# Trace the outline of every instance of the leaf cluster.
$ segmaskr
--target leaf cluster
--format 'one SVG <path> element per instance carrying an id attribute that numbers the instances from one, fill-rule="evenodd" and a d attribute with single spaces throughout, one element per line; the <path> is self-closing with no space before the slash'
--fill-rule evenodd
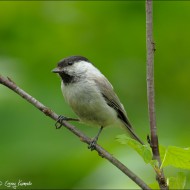
<path id="1" fill-rule="evenodd" d="M 149 145 L 141 145 L 140 143 L 124 134 L 120 135 L 119 134 L 116 138 L 119 143 L 128 145 L 129 146 L 135 150 L 143 159 L 146 164 L 150 164 L 154 169 L 156 171 L 159 173 L 163 168 L 170 166 L 181 169 L 186 170 L 190 170 L 190 148 L 184 148 L 173 146 L 167 146 L 160 145 L 159 147 L 162 163 L 160 167 L 159 166 L 157 161 L 152 159 L 153 158 L 152 151 Z M 172 176 L 167 178 L 167 183 L 171 190 L 172 189 L 184 189 L 186 181 L 186 177 L 184 172 L 178 172 L 176 176 Z M 150 184 L 151 187 L 157 189 L 159 188 L 156 182 L 152 184 Z"/>

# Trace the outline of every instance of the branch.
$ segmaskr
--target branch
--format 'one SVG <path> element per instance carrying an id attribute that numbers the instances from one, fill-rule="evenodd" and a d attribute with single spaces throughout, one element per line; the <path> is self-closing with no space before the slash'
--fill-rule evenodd
<path id="1" fill-rule="evenodd" d="M 147 86 L 148 106 L 149 114 L 150 128 L 151 134 L 150 145 L 152 149 L 153 155 L 153 159 L 158 161 L 159 165 L 159 167 L 161 166 L 161 162 L 159 150 L 158 140 L 156 124 L 155 107 L 155 101 L 154 96 L 155 98 L 154 89 L 154 57 L 155 45 L 153 41 L 153 32 L 152 9 L 152 0 L 146 0 L 146 36 L 147 56 Z M 160 173 L 157 172 L 157 178 L 159 185 L 161 189 L 168 189 L 165 177 L 164 176 L 163 170 L 162 169 Z"/>
<path id="2" fill-rule="evenodd" d="M 45 114 L 45 115 L 50 117 L 51 118 L 56 121 L 58 120 L 59 115 L 58 115 L 50 109 L 46 107 L 41 103 L 30 95 L 20 88 L 9 78 L 7 79 L 1 76 L 0 77 L 0 83 L 7 87 L 19 95 L 30 103 Z M 121 171 L 125 174 L 138 185 L 143 189 L 149 189 L 151 188 L 147 186 L 144 181 L 143 181 L 135 174 L 130 170 L 123 164 L 109 153 L 100 146 L 98 145 L 96 145 L 95 149 L 101 157 L 105 158 L 114 165 Z M 91 143 L 91 139 L 90 138 L 86 136 L 74 126 L 69 123 L 65 121 L 62 121 L 61 124 L 63 125 L 74 134 L 79 137 L 80 140 L 85 143 L 89 145 Z"/>

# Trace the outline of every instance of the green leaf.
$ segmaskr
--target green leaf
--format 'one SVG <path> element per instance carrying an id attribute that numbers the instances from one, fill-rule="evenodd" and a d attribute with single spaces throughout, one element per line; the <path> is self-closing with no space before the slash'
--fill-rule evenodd
<path id="1" fill-rule="evenodd" d="M 130 137 L 128 137 L 124 134 L 116 136 L 116 140 L 120 143 L 123 144 L 127 144 L 128 138 Z"/>
<path id="2" fill-rule="evenodd" d="M 175 167 L 177 168 L 186 169 L 190 169 L 190 148 L 183 148 L 172 146 L 165 147 L 161 146 L 160 145 L 160 150 L 162 161 L 162 166 L 160 167 L 168 166 L 170 165 Z"/>
<path id="3" fill-rule="evenodd" d="M 186 169 L 190 169 L 190 148 L 182 148 L 174 146 L 170 146 L 166 147 L 162 146 L 159 146 L 162 162 L 161 168 L 164 167 L 169 166 L 169 165 L 177 168 Z M 142 145 L 137 141 L 123 134 L 124 135 L 119 135 L 116 137 L 118 142 L 119 142 L 122 144 L 126 144 L 137 151 L 140 156 L 144 159 L 145 163 L 149 163 L 154 167 L 158 168 L 158 163 L 156 160 L 152 160 L 152 151 L 149 145 Z"/>
<path id="4" fill-rule="evenodd" d="M 143 145 L 141 144 L 137 141 L 129 137 L 127 137 L 124 133 L 123 135 L 119 135 L 116 137 L 117 141 L 121 143 L 122 144 L 126 144 L 137 151 L 140 156 L 144 159 L 145 163 L 150 163 L 152 159 L 152 152 L 150 147 L 148 146 L 150 145 Z"/>
<path id="5" fill-rule="evenodd" d="M 177 177 L 170 177 L 168 180 L 169 189 L 184 189 L 186 182 L 186 177 L 184 173 L 183 172 L 179 172 L 177 175 Z"/>

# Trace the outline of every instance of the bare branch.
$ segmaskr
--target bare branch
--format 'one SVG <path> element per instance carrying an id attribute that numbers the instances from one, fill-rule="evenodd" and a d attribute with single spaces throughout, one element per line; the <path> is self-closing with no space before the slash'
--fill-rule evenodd
<path id="1" fill-rule="evenodd" d="M 154 79 L 154 57 L 155 45 L 153 41 L 153 22 L 152 17 L 153 19 L 152 12 L 152 0 L 146 0 L 146 36 L 147 56 L 147 86 L 148 106 L 149 114 L 150 128 L 151 134 L 150 145 L 152 149 L 153 155 L 153 159 L 157 160 L 159 164 L 159 166 L 161 166 L 161 162 L 159 150 L 158 140 L 156 124 L 155 106 Z M 162 169 L 160 174 L 157 171 L 157 178 L 159 185 L 161 189 L 168 189 L 164 174 Z"/>
<path id="2" fill-rule="evenodd" d="M 41 111 L 46 115 L 57 121 L 59 115 L 58 115 L 50 109 L 46 107 L 41 103 L 30 95 L 20 88 L 9 78 L 7 79 L 1 76 L 0 77 L 0 83 L 12 90 L 30 103 Z M 105 158 L 114 165 L 121 171 L 125 174 L 138 185 L 143 189 L 149 189 L 151 188 L 147 186 L 144 181 L 143 181 L 135 174 L 130 170 L 123 164 L 109 153 L 100 146 L 98 145 L 97 144 L 95 149 L 101 157 Z M 87 144 L 89 144 L 91 143 L 91 139 L 86 136 L 74 126 L 69 123 L 65 121 L 62 121 L 61 124 L 63 125 L 74 134 L 79 137 L 79 139 L 83 142 Z"/>

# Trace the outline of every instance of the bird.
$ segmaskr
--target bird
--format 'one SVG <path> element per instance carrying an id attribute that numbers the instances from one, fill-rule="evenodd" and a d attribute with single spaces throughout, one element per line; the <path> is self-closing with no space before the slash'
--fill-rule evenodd
<path id="1" fill-rule="evenodd" d="M 91 61 L 85 57 L 78 55 L 73 55 L 75 56 L 70 56 L 63 59 L 58 62 L 57 67 L 52 70 L 53 73 L 57 73 L 61 79 L 61 90 L 65 100 L 79 118 L 79 121 L 88 125 L 92 125 L 99 126 L 100 128 L 97 135 L 93 138 L 89 146 L 91 150 L 95 149 L 99 136 L 103 129 L 103 128 L 111 125 L 116 124 L 122 127 L 127 130 L 128 134 L 134 139 L 143 145 L 143 141 L 137 136 L 127 116 L 127 114 L 123 106 L 113 88 L 111 83 L 108 80 L 94 65 Z M 60 118 L 68 120 L 65 116 Z"/>

